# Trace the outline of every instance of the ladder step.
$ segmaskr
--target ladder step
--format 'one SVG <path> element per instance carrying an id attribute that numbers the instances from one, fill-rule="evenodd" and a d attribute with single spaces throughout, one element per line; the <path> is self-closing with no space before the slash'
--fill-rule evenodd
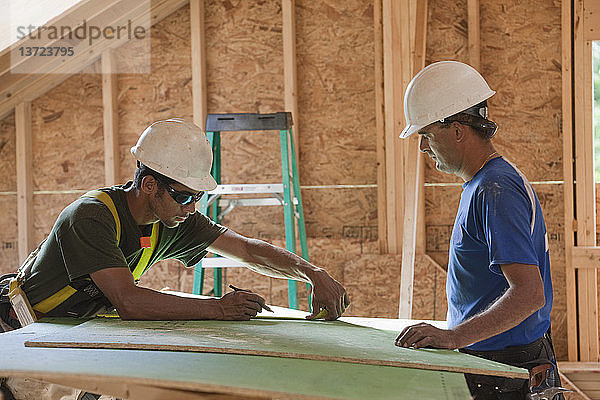
<path id="1" fill-rule="evenodd" d="M 271 197 L 272 198 L 261 198 L 239 199 L 220 199 L 218 203 L 220 207 L 225 207 L 225 208 L 230 206 L 234 207 L 239 206 L 280 206 L 283 204 L 279 199 Z M 295 197 L 293 201 L 296 206 L 299 203 Z"/>
<path id="2" fill-rule="evenodd" d="M 206 192 L 209 194 L 234 194 L 257 193 L 259 194 L 264 193 L 283 193 L 283 184 L 279 183 L 280 184 L 236 184 L 218 185 L 216 189 Z"/>
<path id="3" fill-rule="evenodd" d="M 291 112 L 277 112 L 279 113 L 261 114 L 238 113 L 228 114 L 208 114 L 206 122 L 206 131 L 210 132 L 231 131 L 274 130 L 287 130 L 291 128 L 293 124 Z"/>
<path id="4" fill-rule="evenodd" d="M 224 257 L 208 257 L 210 258 L 205 258 L 201 260 L 198 264 L 203 268 L 219 268 L 240 267 L 245 267 L 245 265 L 237 261 Z"/>

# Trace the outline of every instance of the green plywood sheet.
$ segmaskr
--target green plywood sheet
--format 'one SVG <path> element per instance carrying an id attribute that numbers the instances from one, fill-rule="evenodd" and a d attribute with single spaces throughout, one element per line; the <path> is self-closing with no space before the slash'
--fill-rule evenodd
<path id="1" fill-rule="evenodd" d="M 471 356 L 454 351 L 434 349 L 407 349 L 394 346 L 395 333 L 336 321 L 315 321 L 264 319 L 240 322 L 218 321 L 124 321 L 117 319 L 100 319 L 90 321 L 55 335 L 40 337 L 27 341 L 26 346 L 37 347 L 98 348 L 160 350 L 254 355 L 356 363 L 387 366 L 397 366 L 433 370 L 463 372 L 525 378 L 529 376 L 525 370 Z"/>
<path id="2" fill-rule="evenodd" d="M 33 337 L 46 334 L 60 335 L 69 331 L 74 320 L 45 320 L 10 333 L 0 335 L 0 345 L 3 349 L 3 355 L 0 359 L 0 376 L 26 376 L 38 379 L 48 379 L 68 376 L 71 380 L 105 377 L 107 381 L 116 381 L 186 390 L 207 391 L 219 393 L 307 399 L 395 399 L 399 400 L 434 399 L 462 400 L 470 398 L 463 375 L 458 373 L 382 366 L 285 358 L 224 354 L 181 352 L 128 350 L 28 348 L 23 346 L 24 341 Z"/>

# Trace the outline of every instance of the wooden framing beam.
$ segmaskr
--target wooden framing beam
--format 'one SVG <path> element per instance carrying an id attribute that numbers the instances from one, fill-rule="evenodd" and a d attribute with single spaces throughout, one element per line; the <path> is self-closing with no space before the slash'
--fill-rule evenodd
<path id="1" fill-rule="evenodd" d="M 574 228 L 575 220 L 574 207 L 573 144 L 574 138 L 573 133 L 572 80 L 573 76 L 572 65 L 572 30 L 573 22 L 571 16 L 571 0 L 561 2 L 562 50 L 562 114 L 563 150 L 564 230 L 566 259 L 565 274 L 567 314 L 567 328 L 568 358 L 571 362 L 578 360 L 578 347 L 576 295 L 576 273 L 573 267 L 572 253 L 574 245 Z"/>
<path id="2" fill-rule="evenodd" d="M 120 159 L 119 144 L 118 121 L 118 81 L 115 55 L 114 50 L 109 48 L 104 51 L 101 58 L 102 82 L 103 108 L 104 153 L 105 175 L 105 185 L 111 186 L 120 182 Z"/>
<path id="3" fill-rule="evenodd" d="M 386 151 L 385 105 L 384 96 L 383 39 L 383 17 L 382 0 L 374 0 L 374 33 L 375 95 L 376 140 L 377 164 L 377 200 L 379 253 L 384 254 L 388 253 L 387 202 L 387 184 Z"/>
<path id="4" fill-rule="evenodd" d="M 424 188 L 424 154 L 420 152 L 419 145 L 419 139 L 416 139 L 417 143 L 414 145 L 408 145 L 414 147 L 417 155 L 417 166 L 416 177 L 417 181 L 416 186 L 415 193 L 417 193 L 416 228 L 415 253 L 419 255 L 424 255 L 426 250 L 425 213 Z M 425 67 L 426 53 L 427 34 L 428 0 L 417 0 L 416 7 L 414 49 L 413 76 Z M 410 187 L 406 190 L 411 190 Z"/>
<path id="5" fill-rule="evenodd" d="M 412 312 L 412 305 L 415 259 L 415 254 L 417 246 L 418 220 L 419 204 L 421 200 L 418 195 L 423 192 L 421 185 L 423 173 L 423 159 L 419 149 L 419 139 L 416 134 L 402 141 L 403 145 L 405 165 L 403 169 L 404 173 L 404 186 L 403 191 L 405 198 L 405 206 L 403 222 L 402 266 L 401 273 L 399 309 L 399 318 L 411 318 Z M 424 67 L 427 23 L 427 0 L 416 0 L 416 6 L 415 21 L 411 24 L 414 28 L 414 38 L 411 77 Z M 420 248 L 425 247 L 421 244 Z"/>
<path id="6" fill-rule="evenodd" d="M 292 135 L 297 166 L 299 161 L 299 135 L 300 129 L 297 96 L 297 74 L 296 51 L 295 7 L 295 0 L 282 0 L 282 20 L 283 52 L 284 74 L 284 105 L 285 111 L 292 113 L 293 124 Z"/>
<path id="7" fill-rule="evenodd" d="M 32 101 L 73 75 L 64 71 L 79 71 L 97 61 L 103 51 L 109 47 L 115 47 L 123 43 L 127 40 L 114 40 L 98 39 L 88 51 L 77 56 L 73 56 L 68 62 L 60 65 L 40 65 L 38 69 L 45 73 L 19 74 L 11 74 L 10 69 L 6 70 L 6 60 L 2 58 L 0 67 L 6 72 L 0 74 L 0 120 L 10 114 L 18 103 Z M 126 9 L 121 13 L 114 9 L 107 10 L 106 14 L 98 15 L 99 20 L 93 20 L 100 26 L 108 26 L 119 20 L 130 18 L 134 25 L 148 17 L 147 13 L 141 9 Z M 152 0 L 152 5 L 150 19 L 153 25 L 186 4 L 188 0 Z M 48 60 L 52 57 L 44 57 Z M 4 52 L 0 58 L 5 56 Z"/>
<path id="8" fill-rule="evenodd" d="M 595 246 L 596 241 L 594 162 L 593 129 L 593 98 L 591 41 L 585 41 L 583 33 L 584 29 L 582 24 L 574 24 L 575 97 L 574 108 L 574 123 L 576 158 L 576 196 L 577 246 Z M 578 301 L 579 355 L 581 361 L 598 361 L 599 355 L 598 318 L 597 283 L 597 274 L 595 270 L 581 269 L 577 274 Z M 584 6 L 584 0 L 576 0 L 575 20 L 582 21 Z"/>
<path id="9" fill-rule="evenodd" d="M 206 126 L 207 108 L 206 47 L 205 28 L 205 17 L 204 0 L 190 0 L 191 45 L 192 90 L 193 104 L 193 122 L 204 130 Z"/>
<path id="10" fill-rule="evenodd" d="M 409 0 L 394 1 L 390 0 L 383 0 L 383 42 L 385 129 L 386 185 L 387 246 L 389 253 L 400 253 L 402 248 L 402 236 L 404 213 L 404 176 L 403 172 L 404 164 L 404 145 L 398 137 L 401 128 L 404 124 L 404 118 L 402 105 L 404 89 L 409 82 L 411 69 L 409 6 Z"/>
<path id="11" fill-rule="evenodd" d="M 15 111 L 16 137 L 16 158 L 17 180 L 17 211 L 18 233 L 18 249 L 19 263 L 23 262 L 34 248 L 33 234 L 34 230 L 33 223 L 33 191 L 32 168 L 32 142 L 31 103 L 27 102 L 17 104 Z"/>
<path id="12" fill-rule="evenodd" d="M 600 246 L 577 246 L 572 248 L 571 253 L 571 262 L 572 268 L 577 269 L 600 269 Z"/>
<path id="13" fill-rule="evenodd" d="M 468 44 L 469 64 L 477 70 L 480 71 L 480 8 L 479 0 L 467 0 L 468 28 Z"/>

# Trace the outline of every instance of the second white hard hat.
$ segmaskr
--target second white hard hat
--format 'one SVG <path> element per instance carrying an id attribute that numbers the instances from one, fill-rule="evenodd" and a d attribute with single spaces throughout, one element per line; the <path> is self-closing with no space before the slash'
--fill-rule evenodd
<path id="1" fill-rule="evenodd" d="M 210 174 L 213 156 L 211 147 L 203 130 L 193 123 L 180 119 L 169 119 L 153 123 L 144 130 L 135 146 L 131 148 L 131 152 L 136 159 L 148 167 L 196 191 L 206 191 L 216 189 L 217 183 Z"/>
<path id="2" fill-rule="evenodd" d="M 429 65 L 413 77 L 406 90 L 404 98 L 404 107 L 406 126 L 401 132 L 400 137 L 405 138 L 424 127 L 436 121 L 441 120 L 471 107 L 491 97 L 496 92 L 490 89 L 486 81 L 472 66 L 456 61 L 441 61 Z"/>

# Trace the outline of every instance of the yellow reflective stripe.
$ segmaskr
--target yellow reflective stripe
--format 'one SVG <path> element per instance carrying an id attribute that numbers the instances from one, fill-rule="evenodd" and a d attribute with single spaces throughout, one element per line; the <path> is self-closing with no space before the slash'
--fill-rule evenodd
<path id="1" fill-rule="evenodd" d="M 16 278 L 12 278 L 9 284 L 9 292 L 11 292 L 16 289 L 16 288 L 20 286 L 20 285 L 17 279 Z"/>
<path id="2" fill-rule="evenodd" d="M 151 243 L 150 247 L 143 250 L 140 260 L 132 273 L 135 280 L 139 280 L 150 260 L 150 258 L 156 246 L 159 232 L 160 221 L 153 224 L 152 231 L 150 239 Z"/>
<path id="3" fill-rule="evenodd" d="M 65 286 L 65 287 L 49 297 L 33 306 L 33 309 L 43 313 L 47 313 L 65 301 L 77 291 L 77 290 L 69 285 Z"/>
<path id="4" fill-rule="evenodd" d="M 110 196 L 106 193 L 102 191 L 98 190 L 92 190 L 83 195 L 82 197 L 91 197 L 95 198 L 99 200 L 107 206 L 111 212 L 114 218 L 116 225 L 116 235 L 117 243 L 120 243 L 121 229 L 120 220 L 115 206 Z"/>

